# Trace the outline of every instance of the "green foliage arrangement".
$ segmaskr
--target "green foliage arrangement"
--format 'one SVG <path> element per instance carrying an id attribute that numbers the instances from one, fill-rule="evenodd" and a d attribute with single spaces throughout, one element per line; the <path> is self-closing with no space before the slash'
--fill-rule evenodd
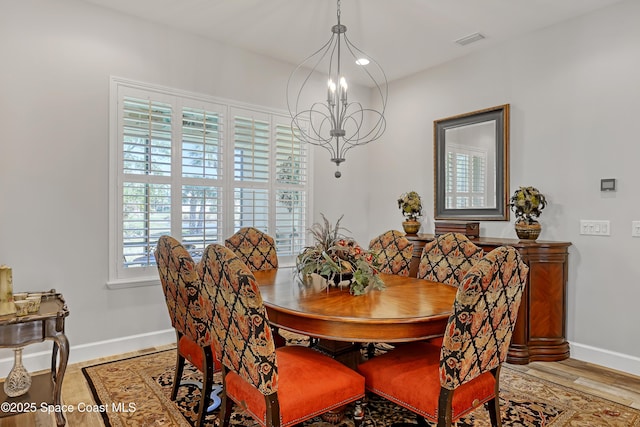
<path id="1" fill-rule="evenodd" d="M 523 222 L 527 224 L 538 223 L 535 219 L 540 215 L 547 203 L 545 196 L 537 189 L 533 187 L 521 187 L 515 191 L 510 200 L 509 206 L 515 214 L 517 218 L 517 222 Z"/>
<path id="2" fill-rule="evenodd" d="M 398 206 L 404 216 L 409 220 L 417 221 L 418 217 L 422 216 L 422 207 L 421 198 L 418 193 L 414 191 L 410 191 L 401 195 L 398 200 Z"/>
<path id="3" fill-rule="evenodd" d="M 341 231 L 346 229 L 340 227 L 341 215 L 334 227 L 322 213 L 323 223 L 315 223 L 309 230 L 314 238 L 314 245 L 306 247 L 296 258 L 296 269 L 299 276 L 303 280 L 312 273 L 318 274 L 326 278 L 330 281 L 334 279 L 350 278 L 350 293 L 354 295 L 361 295 L 372 289 L 384 289 L 384 284 L 379 275 L 379 266 L 375 257 L 372 253 L 363 249 L 351 238 L 345 236 Z"/>

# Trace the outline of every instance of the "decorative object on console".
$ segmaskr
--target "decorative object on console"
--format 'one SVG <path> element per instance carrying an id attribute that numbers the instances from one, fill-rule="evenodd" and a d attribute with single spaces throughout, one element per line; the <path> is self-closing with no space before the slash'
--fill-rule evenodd
<path id="1" fill-rule="evenodd" d="M 435 221 L 435 234 L 436 236 L 448 233 L 458 233 L 463 234 L 470 239 L 474 239 L 479 237 L 480 229 L 479 222 L 450 221 Z"/>
<path id="2" fill-rule="evenodd" d="M 536 240 L 541 231 L 541 226 L 535 218 L 539 217 L 542 211 L 547 204 L 545 196 L 537 189 L 533 187 L 521 187 L 515 191 L 510 200 L 509 206 L 516 215 L 517 219 L 515 225 L 516 233 L 519 238 L 525 240 Z"/>
<path id="3" fill-rule="evenodd" d="M 315 242 L 313 246 L 306 247 L 296 258 L 296 270 L 303 281 L 309 281 L 312 274 L 318 274 L 336 285 L 348 280 L 350 292 L 355 295 L 360 295 L 371 289 L 384 289 L 384 284 L 379 276 L 379 265 L 372 253 L 361 248 L 353 239 L 342 234 L 341 230 L 348 231 L 340 226 L 341 216 L 334 227 L 322 213 L 323 224 L 316 223 L 309 229 Z"/>
<path id="4" fill-rule="evenodd" d="M 5 315 L 17 313 L 13 301 L 12 269 L 5 265 L 0 265 L 0 315 Z"/>
<path id="5" fill-rule="evenodd" d="M 29 373 L 24 366 L 22 362 L 22 353 L 23 347 L 17 347 L 13 349 L 14 351 L 14 364 L 11 370 L 5 379 L 3 388 L 8 397 L 17 397 L 25 394 L 29 391 L 32 381 Z"/>
<path id="6" fill-rule="evenodd" d="M 397 201 L 398 206 L 406 220 L 402 223 L 404 231 L 408 234 L 416 234 L 420 228 L 421 224 L 417 219 L 422 216 L 422 207 L 421 198 L 418 193 L 414 191 L 410 191 L 401 195 Z"/>
<path id="7" fill-rule="evenodd" d="M 337 24 L 332 27 L 330 40 L 295 68 L 288 80 L 286 92 L 288 109 L 292 120 L 292 128 L 296 136 L 302 141 L 325 148 L 338 168 L 345 159 L 346 152 L 354 147 L 366 144 L 381 137 L 387 127 L 384 115 L 387 98 L 387 81 L 385 73 L 377 62 L 351 43 L 346 34 L 347 27 L 341 24 L 340 0 L 337 0 Z M 372 88 L 369 107 L 357 101 L 349 101 L 347 93 L 347 75 L 355 83 L 359 83 Z M 328 86 L 326 94 L 315 94 L 316 85 L 307 83 L 314 81 L 311 77 L 317 72 L 323 73 L 327 76 Z M 308 100 L 318 99 L 318 95 L 326 96 L 325 101 L 313 101 L 308 104 L 302 104 Z M 335 173 L 336 178 L 341 177 L 339 169 Z M 380 106 L 378 111 L 373 106 Z"/>

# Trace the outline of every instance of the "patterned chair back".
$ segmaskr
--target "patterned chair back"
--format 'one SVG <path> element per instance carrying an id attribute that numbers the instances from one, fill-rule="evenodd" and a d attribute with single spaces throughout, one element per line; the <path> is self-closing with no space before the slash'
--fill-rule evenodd
<path id="1" fill-rule="evenodd" d="M 244 227 L 239 230 L 229 238 L 225 240 L 225 246 L 230 249 L 253 271 L 266 270 L 278 268 L 278 259 L 276 251 L 275 241 L 272 237 L 253 227 Z"/>
<path id="2" fill-rule="evenodd" d="M 409 275 L 410 266 L 413 250 L 413 244 L 401 232 L 394 230 L 390 230 L 371 240 L 369 244 L 369 250 L 375 254 L 381 267 L 380 270 L 384 273 L 405 276 Z"/>
<path id="3" fill-rule="evenodd" d="M 439 372 L 441 387 L 452 390 L 488 371 L 500 366 L 506 358 L 526 281 L 529 268 L 522 260 L 519 252 L 512 247 L 501 246 L 493 250 L 471 268 L 464 278 L 458 289 L 452 313 L 448 322 L 441 349 Z"/>
<path id="4" fill-rule="evenodd" d="M 258 285 L 251 271 L 230 249 L 213 243 L 206 248 L 203 256 L 204 270 L 204 281 L 207 291 L 214 302 L 213 327 L 212 334 L 217 357 L 227 369 L 237 374 L 265 395 L 273 394 L 278 388 L 278 375 L 274 340 Z"/>
<path id="5" fill-rule="evenodd" d="M 172 325 L 177 331 L 202 347 L 211 345 L 212 341 L 211 333 L 213 304 L 211 300 L 202 295 L 204 284 L 202 280 L 203 268 L 202 261 L 196 264 L 187 250 L 175 239 L 169 236 L 161 236 L 154 253 L 165 298 Z"/>
<path id="6" fill-rule="evenodd" d="M 479 260 L 485 255 L 483 249 L 477 246 L 464 235 L 460 233 L 445 233 L 425 245 L 421 257 L 417 277 L 446 284 L 457 287 L 469 269 Z"/>

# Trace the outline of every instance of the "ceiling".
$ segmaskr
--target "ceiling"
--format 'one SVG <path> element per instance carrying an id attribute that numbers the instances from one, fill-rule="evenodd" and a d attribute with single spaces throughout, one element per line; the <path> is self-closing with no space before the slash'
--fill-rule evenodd
<path id="1" fill-rule="evenodd" d="M 356 46 L 378 61 L 391 81 L 470 53 L 624 0 L 341 0 L 341 22 L 347 26 L 350 39 Z M 336 23 L 336 0 L 83 0 L 87 2 L 196 34 L 296 65 L 323 45 L 331 35 L 330 27 Z M 453 41 L 477 32 L 482 34 L 487 38 L 463 47 Z"/>

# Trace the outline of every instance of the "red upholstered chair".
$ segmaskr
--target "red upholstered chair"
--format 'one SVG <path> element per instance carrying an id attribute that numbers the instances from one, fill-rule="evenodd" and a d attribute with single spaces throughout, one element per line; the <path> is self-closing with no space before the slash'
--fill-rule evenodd
<path id="1" fill-rule="evenodd" d="M 213 337 L 217 354 L 223 365 L 223 377 L 224 391 L 220 417 L 222 427 L 229 426 L 232 407 L 234 402 L 240 406 L 262 426 L 293 426 L 313 417 L 358 400 L 364 396 L 364 377 L 329 357 L 307 347 L 299 346 L 288 346 L 275 348 L 272 332 L 259 288 L 252 273 L 246 265 L 227 248 L 219 245 L 210 245 L 204 252 L 205 269 L 204 280 L 214 303 L 214 320 Z M 361 415 L 356 418 L 356 426 L 360 425 Z"/>
<path id="2" fill-rule="evenodd" d="M 225 240 L 225 246 L 232 250 L 252 271 L 265 270 L 278 268 L 278 259 L 276 251 L 275 241 L 272 237 L 253 227 L 243 227 L 229 238 Z"/>
<path id="3" fill-rule="evenodd" d="M 177 345 L 177 359 L 171 399 L 175 401 L 181 381 L 185 360 L 187 360 L 203 373 L 202 392 L 198 410 L 197 426 L 202 426 L 206 415 L 207 404 L 212 388 L 214 372 L 219 371 L 221 366 L 215 357 L 212 347 L 212 338 L 210 333 L 213 319 L 213 302 L 208 299 L 208 293 L 202 293 L 203 283 L 201 279 L 202 270 L 202 261 L 196 265 L 186 249 L 175 239 L 169 236 L 161 236 L 154 254 L 165 298 L 172 325 L 176 331 Z"/>
<path id="4" fill-rule="evenodd" d="M 492 426 L 501 426 L 499 399 L 499 373 L 508 351 L 523 291 L 527 277 L 528 268 L 514 248 L 502 246 L 492 251 L 470 269 L 461 282 L 446 329 L 443 343 L 440 347 L 428 342 L 421 342 L 404 345 L 361 364 L 357 369 L 366 377 L 366 388 L 418 414 L 418 425 L 426 426 L 425 418 L 436 423 L 440 427 L 451 426 L 452 422 L 466 415 L 484 402 L 489 412 Z"/>
<path id="5" fill-rule="evenodd" d="M 462 279 L 470 268 L 479 260 L 484 256 L 484 251 L 473 243 L 464 235 L 460 233 L 445 233 L 425 245 L 421 257 L 417 277 L 446 284 L 457 287 Z"/>
<path id="6" fill-rule="evenodd" d="M 384 273 L 405 276 L 409 275 L 410 266 L 413 250 L 413 245 L 404 235 L 404 233 L 394 230 L 390 230 L 371 240 L 369 244 L 369 250 L 377 256 L 377 259 L 381 267 L 380 271 Z"/>
<path id="7" fill-rule="evenodd" d="M 375 255 L 380 266 L 380 272 L 388 274 L 393 274 L 403 276 L 409 276 L 410 267 L 413 251 L 413 244 L 406 238 L 402 232 L 395 230 L 389 230 L 371 240 L 369 244 L 369 250 Z M 374 356 L 376 345 L 381 346 L 386 350 L 393 348 L 389 345 L 384 343 L 367 343 L 367 350 L 369 359 Z"/>

